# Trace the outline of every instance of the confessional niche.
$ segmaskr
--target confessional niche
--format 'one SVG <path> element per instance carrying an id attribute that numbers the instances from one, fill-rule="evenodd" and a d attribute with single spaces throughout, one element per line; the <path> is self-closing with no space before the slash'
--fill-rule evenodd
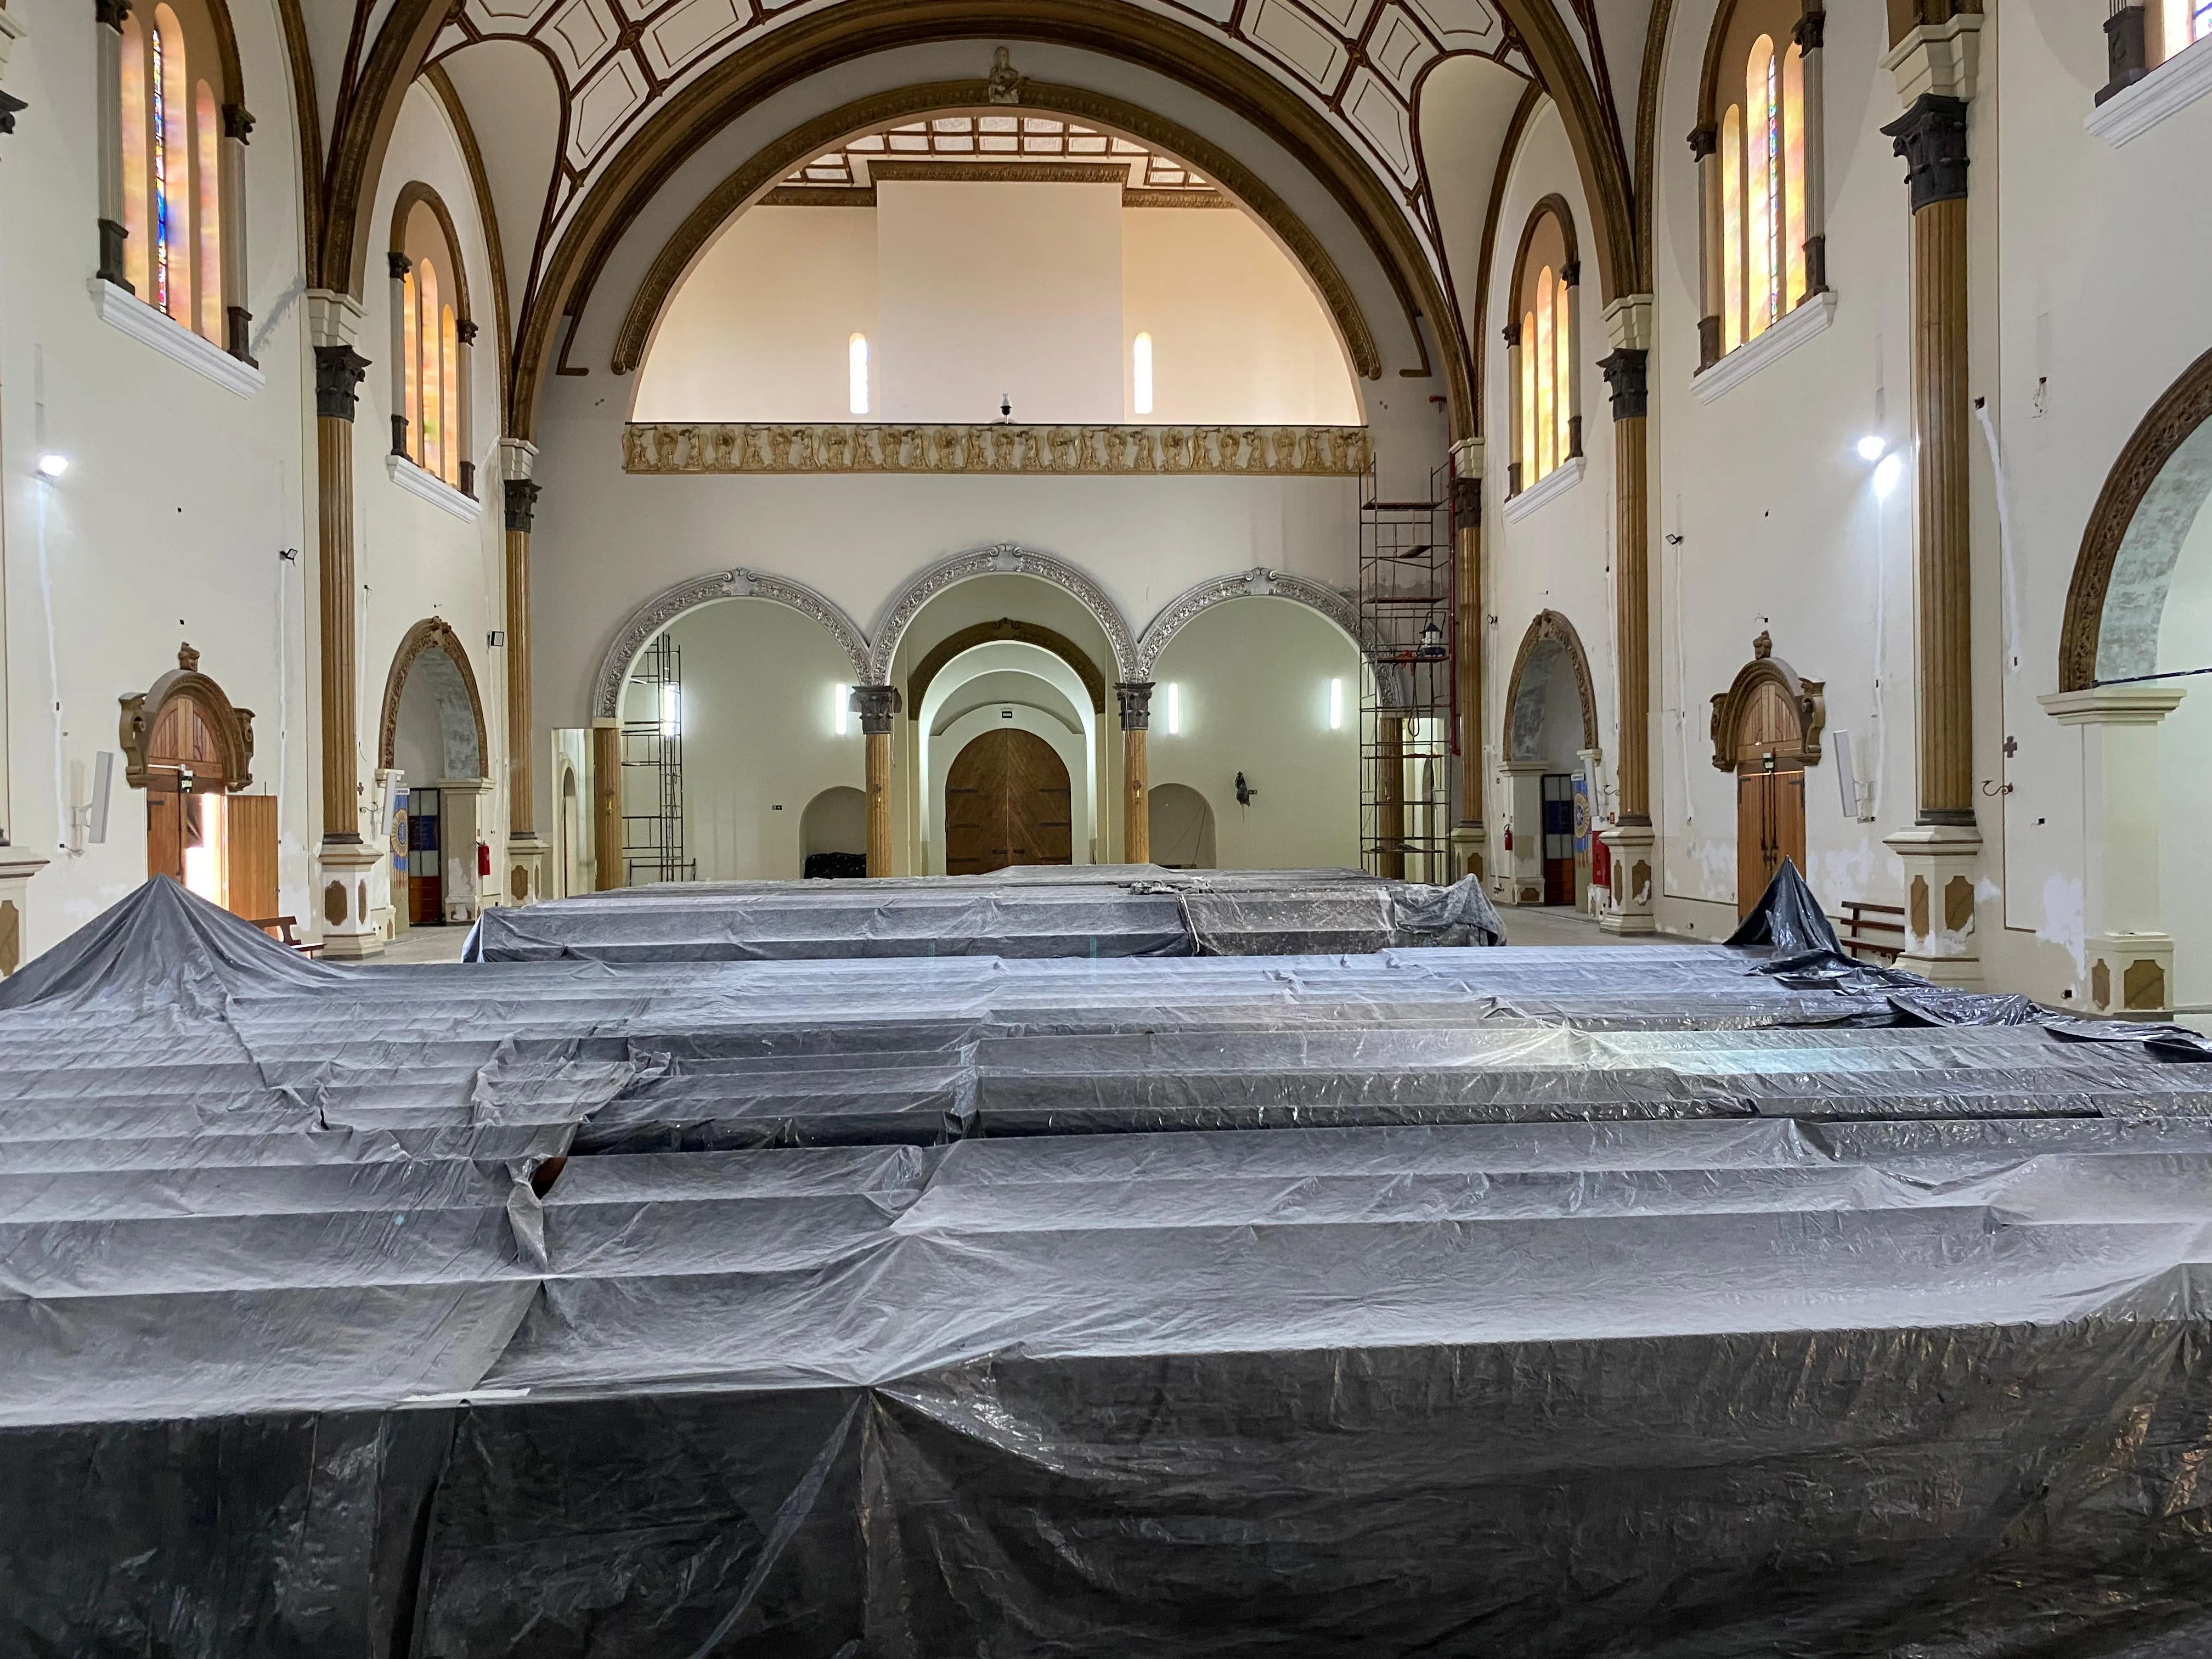
<path id="1" fill-rule="evenodd" d="M 255 921 L 275 917 L 276 903 L 276 801 L 274 796 L 239 793 L 251 783 L 252 711 L 235 708 L 215 682 L 198 672 L 198 655 L 187 645 L 179 651 L 179 669 L 163 676 L 145 693 L 124 697 L 119 735 L 128 783 L 146 792 L 148 875 L 167 875 L 206 899 Z"/>
<path id="2" fill-rule="evenodd" d="M 1772 656 L 1771 638 L 1764 631 L 1753 643 L 1754 658 L 1739 672 L 1729 692 L 1714 696 L 1711 728 L 1715 768 L 1736 775 L 1739 916 L 1750 912 L 1786 858 L 1802 873 L 1806 866 L 1805 769 L 1820 760 L 1820 737 L 1825 720 L 1824 682 L 1802 679 L 1784 660 Z"/>
<path id="3" fill-rule="evenodd" d="M 1042 738 L 1019 729 L 1002 728 L 981 734 L 963 748 L 949 769 L 945 791 L 945 868 L 948 875 L 981 874 L 1014 866 L 1071 864 L 1073 834 L 1071 781 L 1065 763 Z"/>

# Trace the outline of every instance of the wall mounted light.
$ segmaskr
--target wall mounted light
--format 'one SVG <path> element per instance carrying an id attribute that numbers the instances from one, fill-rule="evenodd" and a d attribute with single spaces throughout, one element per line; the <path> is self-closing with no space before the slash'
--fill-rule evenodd
<path id="1" fill-rule="evenodd" d="M 47 480 L 57 480 L 65 473 L 70 465 L 68 458 L 58 453 L 49 453 L 40 455 L 35 465 L 40 475 Z"/>
<path id="2" fill-rule="evenodd" d="M 1856 447 L 1858 453 L 1863 459 L 1869 463 L 1879 461 L 1886 453 L 1887 443 L 1879 434 L 1869 434 L 1858 440 Z"/>
<path id="3" fill-rule="evenodd" d="M 1339 731 L 1342 729 L 1344 714 L 1344 681 L 1340 678 L 1332 678 L 1328 683 L 1328 723 L 1329 731 Z"/>
<path id="4" fill-rule="evenodd" d="M 833 688 L 833 729 L 836 735 L 842 737 L 848 734 L 851 686 L 840 683 Z"/>
<path id="5" fill-rule="evenodd" d="M 1153 343 L 1149 332 L 1140 332 L 1135 337 L 1133 346 L 1133 412 L 1139 416 L 1150 416 L 1153 411 Z"/>
<path id="6" fill-rule="evenodd" d="M 1166 688 L 1166 731 L 1169 735 L 1181 735 L 1180 691 L 1179 684 L 1170 682 Z"/>
<path id="7" fill-rule="evenodd" d="M 674 738 L 680 734 L 680 712 L 679 687 L 667 683 L 660 688 L 660 733 L 665 738 Z"/>

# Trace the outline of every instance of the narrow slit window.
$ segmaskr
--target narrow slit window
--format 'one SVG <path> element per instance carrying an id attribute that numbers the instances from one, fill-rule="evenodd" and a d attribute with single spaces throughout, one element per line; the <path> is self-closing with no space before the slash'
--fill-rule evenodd
<path id="1" fill-rule="evenodd" d="M 870 373 L 869 344 L 865 334 L 855 331 L 848 337 L 848 409 L 854 416 L 865 416 L 870 412 Z"/>
<path id="2" fill-rule="evenodd" d="M 1134 414 L 1150 416 L 1154 408 L 1153 360 L 1153 343 L 1149 332 L 1140 332 L 1135 337 L 1133 347 L 1133 400 Z"/>

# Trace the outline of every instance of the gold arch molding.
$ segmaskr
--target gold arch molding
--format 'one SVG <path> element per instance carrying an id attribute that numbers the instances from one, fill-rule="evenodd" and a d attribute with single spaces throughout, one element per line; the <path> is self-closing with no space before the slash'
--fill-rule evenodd
<path id="1" fill-rule="evenodd" d="M 929 114 L 988 108 L 986 82 L 923 83 L 855 100 L 792 129 L 755 153 L 708 193 L 662 246 L 635 294 L 616 339 L 609 368 L 619 376 L 640 367 L 659 319 L 682 278 L 718 231 L 811 156 L 870 129 Z M 1234 157 L 1183 126 L 1116 98 L 1079 88 L 1024 80 L 1019 108 L 1067 116 L 1171 152 L 1195 167 L 1267 226 L 1312 283 L 1334 321 L 1348 361 L 1363 380 L 1381 379 L 1383 363 L 1372 331 L 1342 271 L 1303 220 L 1268 186 Z M 1416 341 L 1421 337 L 1418 314 L 1408 304 L 1407 325 Z"/>

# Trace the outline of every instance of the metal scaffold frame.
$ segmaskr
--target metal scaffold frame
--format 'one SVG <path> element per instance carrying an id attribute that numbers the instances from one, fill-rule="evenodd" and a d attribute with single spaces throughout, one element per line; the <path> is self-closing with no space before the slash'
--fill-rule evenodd
<path id="1" fill-rule="evenodd" d="M 684 807 L 683 721 L 680 650 L 665 631 L 649 644 L 632 672 L 621 731 L 623 769 L 623 848 L 626 883 L 696 880 L 696 860 L 685 858 Z M 633 790 L 632 776 L 651 773 L 647 789 Z M 649 805 L 650 811 L 633 811 L 635 804 Z"/>
<path id="2" fill-rule="evenodd" d="M 1431 472 L 1427 500 L 1381 500 L 1372 466 L 1362 482 L 1357 602 L 1361 641 L 1370 671 L 1361 678 L 1361 846 L 1363 866 L 1374 875 L 1444 884 L 1451 882 L 1451 760 L 1455 743 L 1456 576 L 1447 475 Z"/>

